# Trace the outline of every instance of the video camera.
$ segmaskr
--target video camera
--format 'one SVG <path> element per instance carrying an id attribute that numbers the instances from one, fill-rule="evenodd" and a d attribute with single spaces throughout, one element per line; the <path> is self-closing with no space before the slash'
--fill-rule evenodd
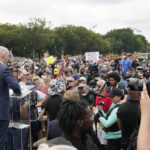
<path id="1" fill-rule="evenodd" d="M 101 111 L 99 111 L 98 109 L 94 111 L 94 116 L 97 122 L 100 122 L 99 119 L 102 115 L 103 116 Z M 101 106 L 105 107 L 105 104 L 101 102 L 99 102 L 98 105 Z"/>
<path id="2" fill-rule="evenodd" d="M 93 95 L 98 96 L 105 98 L 105 96 L 100 93 L 102 92 L 97 91 L 96 85 L 98 88 L 97 81 L 99 80 L 94 79 L 96 80 L 91 80 L 89 84 L 90 88 L 89 93 Z"/>
<path id="3" fill-rule="evenodd" d="M 97 82 L 98 80 L 93 79 L 95 80 L 90 80 L 89 85 L 91 88 L 95 88 L 97 86 Z"/>
<path id="4" fill-rule="evenodd" d="M 115 71 L 118 71 L 119 73 L 120 69 L 120 65 L 119 61 L 121 61 L 119 59 L 115 59 L 114 61 L 115 62 L 111 64 L 111 68 L 112 67 L 114 68 L 111 70 Z"/>
<path id="5" fill-rule="evenodd" d="M 139 60 L 135 59 L 137 60 L 133 60 L 132 65 L 132 67 L 136 69 L 139 65 L 140 67 L 140 63 Z"/>
<path id="6" fill-rule="evenodd" d="M 128 87 L 130 90 L 137 91 L 142 91 L 143 89 L 143 84 L 145 81 L 147 89 L 147 90 L 150 97 L 150 80 L 146 80 L 135 78 L 129 78 L 128 83 Z"/>
<path id="7" fill-rule="evenodd" d="M 98 65 L 94 64 L 95 65 L 90 65 L 89 67 L 90 75 L 96 77 L 99 75 Z"/>

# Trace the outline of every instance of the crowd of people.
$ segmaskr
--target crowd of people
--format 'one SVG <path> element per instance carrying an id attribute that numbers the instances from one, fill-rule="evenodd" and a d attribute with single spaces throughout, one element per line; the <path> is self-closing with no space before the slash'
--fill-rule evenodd
<path id="1" fill-rule="evenodd" d="M 150 102 L 149 93 L 150 84 L 149 79 L 150 75 L 149 70 L 149 60 L 130 60 L 125 52 L 121 60 L 104 61 L 100 63 L 94 63 L 86 61 L 83 59 L 69 60 L 65 61 L 63 58 L 52 64 L 47 64 L 45 58 L 34 60 L 34 62 L 26 63 L 22 65 L 16 62 L 8 66 L 7 65 L 9 54 L 8 49 L 2 46 L 0 48 L 0 149 L 10 150 L 10 133 L 12 136 L 12 142 L 14 136 L 10 129 L 10 122 L 19 122 L 20 116 L 22 117 L 22 120 L 33 120 L 30 122 L 31 130 L 31 136 L 30 141 L 32 144 L 33 149 L 43 150 L 60 149 L 68 150 L 71 149 L 86 150 L 150 150 L 149 142 L 150 134 L 149 130 L 150 122 Z M 17 106 L 14 99 L 26 93 L 32 85 L 31 91 L 35 91 L 31 101 L 31 99 L 21 100 Z M 23 150 L 28 148 L 29 145 L 24 141 L 29 141 L 29 136 L 26 131 L 24 134 L 25 137 L 22 146 Z M 20 113 L 19 120 L 14 117 L 18 113 Z M 27 113 L 27 109 L 31 109 L 29 116 Z M 19 146 L 15 148 L 11 150 L 19 150 Z M 11 113 L 13 108 L 13 117 L 12 117 Z M 11 88 L 14 92 L 10 91 Z M 42 135 L 46 132 L 45 136 Z"/>

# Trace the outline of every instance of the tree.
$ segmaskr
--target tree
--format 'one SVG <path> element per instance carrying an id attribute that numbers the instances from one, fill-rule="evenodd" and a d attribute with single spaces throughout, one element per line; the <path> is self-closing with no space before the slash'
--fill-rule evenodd
<path id="1" fill-rule="evenodd" d="M 32 50 L 32 54 L 33 58 L 34 59 L 36 55 L 36 52 L 41 52 L 42 49 L 46 49 L 47 45 L 49 41 L 49 36 L 50 30 L 48 25 L 48 28 L 45 20 L 46 19 L 33 18 L 35 19 L 30 19 L 30 22 L 25 25 L 21 25 L 22 27 L 22 32 L 23 30 L 22 35 L 24 40 L 24 44 L 25 46 L 28 50 Z"/>
<path id="2" fill-rule="evenodd" d="M 96 51 L 100 52 L 102 54 L 106 54 L 111 53 L 120 54 L 124 51 L 132 53 L 136 51 L 137 52 L 146 52 L 150 51 L 150 45 L 143 35 L 135 35 L 132 29 L 128 28 L 118 29 L 112 30 L 105 35 L 103 35 L 96 33 L 81 26 L 77 26 L 69 25 L 57 27 L 52 30 L 50 27 L 50 22 L 48 22 L 44 19 L 37 18 L 33 18 L 26 24 L 13 25 L 9 24 L 0 24 L 0 44 L 7 47 L 12 50 L 14 55 L 19 56 L 27 57 L 31 57 L 35 58 L 39 53 L 39 58 L 43 52 L 48 51 L 51 55 L 55 55 L 60 57 L 63 49 L 65 55 L 73 55 L 84 54 L 85 52 Z"/>
<path id="3" fill-rule="evenodd" d="M 141 35 L 136 35 L 134 34 L 132 29 L 128 28 L 123 28 L 125 29 L 116 29 L 109 32 L 105 35 L 105 38 L 110 40 L 108 41 L 110 41 L 113 48 L 113 51 L 119 53 L 119 54 L 123 51 L 129 52 L 132 53 L 135 51 L 144 51 L 144 50 L 146 47 L 147 43 L 145 39 L 146 38 Z"/>

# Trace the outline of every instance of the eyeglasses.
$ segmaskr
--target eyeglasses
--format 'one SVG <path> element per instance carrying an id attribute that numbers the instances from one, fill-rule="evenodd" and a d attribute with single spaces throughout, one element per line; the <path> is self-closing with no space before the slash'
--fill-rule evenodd
<path id="1" fill-rule="evenodd" d="M 37 81 L 39 79 L 33 79 L 33 81 Z"/>
<path id="2" fill-rule="evenodd" d="M 67 80 L 68 83 L 73 82 L 75 81 L 72 80 Z"/>

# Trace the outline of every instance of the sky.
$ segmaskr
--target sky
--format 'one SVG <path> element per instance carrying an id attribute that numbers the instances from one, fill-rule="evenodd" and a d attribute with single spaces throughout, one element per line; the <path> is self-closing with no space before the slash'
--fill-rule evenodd
<path id="1" fill-rule="evenodd" d="M 97 33 L 105 34 L 111 30 L 116 29 L 129 27 L 134 30 L 134 34 L 143 34 L 150 43 L 150 0 L 0 0 L 0 23 L 7 23 L 14 24 L 25 23 L 29 22 L 29 18 L 44 18 L 51 23 L 52 28 L 64 25 L 68 25 L 83 26 Z"/>

